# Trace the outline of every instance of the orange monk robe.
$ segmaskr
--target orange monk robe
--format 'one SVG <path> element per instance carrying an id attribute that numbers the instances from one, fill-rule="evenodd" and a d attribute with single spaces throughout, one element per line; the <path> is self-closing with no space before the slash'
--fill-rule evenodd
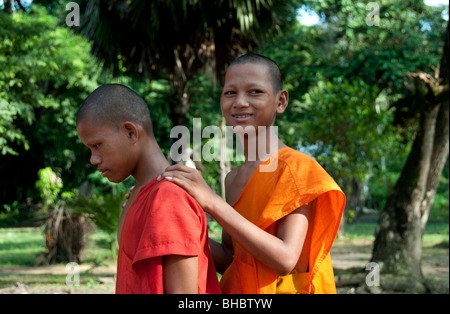
<path id="1" fill-rule="evenodd" d="M 334 275 L 329 252 L 338 230 L 345 203 L 345 196 L 337 184 L 313 158 L 287 147 L 278 151 L 256 169 L 233 207 L 248 220 L 271 234 L 276 235 L 278 221 L 296 209 L 313 201 L 312 214 L 309 224 L 308 233 L 303 249 L 309 245 L 309 256 L 301 255 L 298 265 L 302 262 L 307 264 L 309 272 L 299 273 L 295 270 L 289 275 L 280 277 L 271 269 L 257 260 L 244 249 L 240 244 L 233 240 L 234 253 L 233 262 L 223 275 L 221 281 L 222 293 L 336 293 Z M 272 172 L 261 172 L 262 166 L 267 171 L 271 165 L 275 165 Z"/>

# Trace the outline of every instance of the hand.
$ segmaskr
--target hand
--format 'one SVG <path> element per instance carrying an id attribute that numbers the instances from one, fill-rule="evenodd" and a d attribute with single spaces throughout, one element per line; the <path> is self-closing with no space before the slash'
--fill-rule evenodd
<path id="1" fill-rule="evenodd" d="M 172 182 L 176 184 L 182 188 L 187 192 L 194 198 L 195 198 L 202 208 L 207 212 L 211 214 L 214 204 L 219 197 L 221 201 L 222 200 L 208 185 L 204 180 L 199 171 L 180 164 L 176 164 L 178 165 L 171 166 L 165 169 L 164 173 L 158 177 L 158 181 L 165 179 Z"/>
<path id="2" fill-rule="evenodd" d="M 132 191 L 134 190 L 135 186 L 132 186 L 129 191 L 129 193 L 125 194 L 125 199 L 128 200 L 129 200 L 130 196 Z M 121 204 L 123 205 L 121 205 L 124 210 L 126 206 L 128 201 L 125 202 Z"/>

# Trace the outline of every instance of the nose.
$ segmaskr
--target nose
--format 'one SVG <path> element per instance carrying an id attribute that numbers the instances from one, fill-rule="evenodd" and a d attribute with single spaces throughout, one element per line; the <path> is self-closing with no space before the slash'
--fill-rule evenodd
<path id="1" fill-rule="evenodd" d="M 249 105 L 247 100 L 244 94 L 242 93 L 238 93 L 235 98 L 234 102 L 233 103 L 233 108 L 247 108 Z"/>
<path id="2" fill-rule="evenodd" d="M 101 162 L 101 157 L 97 155 L 92 153 L 91 155 L 90 162 L 93 165 L 99 165 Z"/>

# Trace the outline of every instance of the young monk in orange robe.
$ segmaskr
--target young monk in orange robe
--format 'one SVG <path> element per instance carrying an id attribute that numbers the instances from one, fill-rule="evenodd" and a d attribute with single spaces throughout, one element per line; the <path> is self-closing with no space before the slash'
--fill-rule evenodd
<path id="1" fill-rule="evenodd" d="M 335 293 L 334 277 L 329 252 L 339 226 L 339 221 L 344 200 L 343 194 L 333 180 L 313 158 L 285 146 L 261 165 L 268 164 L 276 159 L 277 167 L 276 172 L 262 172 L 257 167 L 238 199 L 233 206 L 235 210 L 250 222 L 276 237 L 278 222 L 304 204 L 310 204 L 309 225 L 302 251 L 297 263 L 291 272 L 285 276 L 279 276 L 276 271 L 265 265 L 255 258 L 238 243 L 233 240 L 234 256 L 233 262 L 223 275 L 221 282 L 223 293 Z"/>
<path id="2" fill-rule="evenodd" d="M 336 293 L 334 277 L 329 251 L 336 236 L 345 203 L 345 197 L 338 185 L 314 159 L 288 147 L 279 140 L 273 129 L 276 115 L 283 113 L 288 104 L 288 92 L 282 89 L 281 74 L 274 61 L 259 55 L 249 54 L 235 60 L 228 69 L 221 99 L 222 112 L 228 124 L 240 131 L 246 158 L 245 163 L 229 173 L 226 179 L 226 202 L 211 190 L 198 172 L 181 165 L 169 166 L 158 179 L 166 179 L 179 185 L 195 197 L 202 206 L 223 228 L 222 243 L 209 241 L 217 270 L 223 273 L 221 285 L 223 293 Z M 262 153 L 253 160 L 248 157 L 256 155 L 252 149 Z M 252 127 L 254 132 L 241 132 Z"/>

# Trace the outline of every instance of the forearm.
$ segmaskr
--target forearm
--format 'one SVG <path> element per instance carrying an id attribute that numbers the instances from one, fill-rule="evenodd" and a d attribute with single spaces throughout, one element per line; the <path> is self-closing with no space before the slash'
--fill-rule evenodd
<path id="1" fill-rule="evenodd" d="M 278 221 L 276 236 L 268 233 L 258 227 L 247 220 L 237 212 L 219 196 L 213 192 L 203 179 L 199 172 L 181 165 L 176 165 L 167 168 L 158 180 L 166 179 L 177 184 L 184 189 L 199 202 L 200 205 L 221 225 L 228 235 L 238 242 L 253 256 L 261 262 L 271 268 L 279 274 L 285 274 L 290 272 L 295 266 L 299 258 L 301 252 L 308 228 L 309 207 L 306 205 L 296 209 Z"/>
<path id="2" fill-rule="evenodd" d="M 258 260 L 275 271 L 280 275 L 289 273 L 292 269 L 298 259 L 297 254 L 293 254 L 291 247 L 281 239 L 261 229 L 246 219 L 235 210 L 227 203 L 218 197 L 207 210 L 213 217 L 226 231 L 229 235 L 241 245 L 253 256 Z"/>
<path id="3" fill-rule="evenodd" d="M 209 239 L 209 243 L 215 267 L 217 272 L 221 274 L 223 274 L 227 268 L 228 268 L 231 263 L 233 259 L 233 252 L 232 252 L 226 248 L 223 244 L 217 242 L 211 239 Z"/>

